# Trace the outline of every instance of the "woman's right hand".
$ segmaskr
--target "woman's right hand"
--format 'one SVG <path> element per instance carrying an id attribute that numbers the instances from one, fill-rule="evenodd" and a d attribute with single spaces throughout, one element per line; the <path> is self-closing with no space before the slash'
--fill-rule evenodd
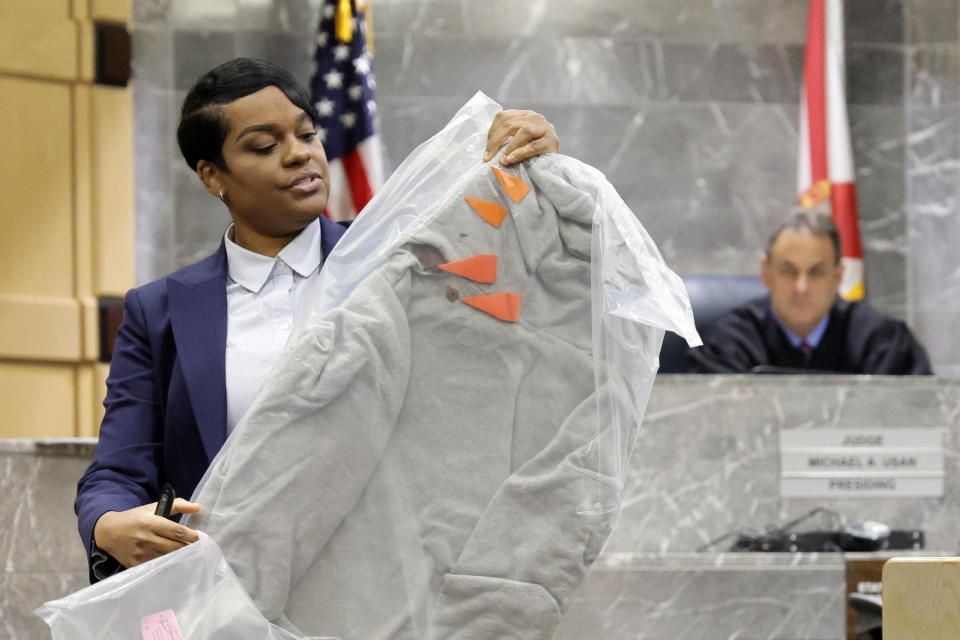
<path id="1" fill-rule="evenodd" d="M 108 553 L 127 569 L 183 547 L 198 540 L 198 535 L 196 531 L 185 526 L 154 514 L 158 503 L 153 503 L 120 512 L 110 511 L 103 514 L 98 520 L 94 528 L 94 541 L 99 548 Z M 195 513 L 201 509 L 200 505 L 176 497 L 171 509 L 171 515 L 178 514 Z"/>

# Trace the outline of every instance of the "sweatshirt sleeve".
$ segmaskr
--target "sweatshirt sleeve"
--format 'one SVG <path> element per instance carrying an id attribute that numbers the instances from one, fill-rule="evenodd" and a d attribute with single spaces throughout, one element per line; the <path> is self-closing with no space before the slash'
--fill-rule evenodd
<path id="1" fill-rule="evenodd" d="M 472 532 L 454 568 L 444 578 L 431 615 L 432 637 L 452 639 L 493 638 L 551 639 L 568 597 L 581 583 L 612 529 L 617 510 L 597 511 L 591 508 L 598 493 L 609 495 L 617 492 L 612 480 L 597 472 L 597 394 L 591 394 L 570 414 L 551 442 L 501 484 Z"/>
<path id="2" fill-rule="evenodd" d="M 291 343 L 196 497 L 204 509 L 189 523 L 212 534 L 261 611 L 270 620 L 281 619 L 289 594 L 361 495 L 379 461 L 396 422 L 403 400 L 409 374 L 409 330 L 402 301 L 409 289 L 409 274 L 402 270 L 393 281 L 381 274 L 367 279 L 342 306 L 309 326 Z"/>

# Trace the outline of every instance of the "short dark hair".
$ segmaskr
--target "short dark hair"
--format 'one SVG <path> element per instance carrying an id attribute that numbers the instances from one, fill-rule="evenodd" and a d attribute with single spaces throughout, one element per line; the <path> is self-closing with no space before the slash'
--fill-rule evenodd
<path id="1" fill-rule="evenodd" d="M 806 231 L 814 235 L 828 237 L 834 250 L 835 264 L 841 261 L 841 242 L 839 230 L 832 218 L 827 212 L 821 209 L 811 209 L 798 207 L 791 210 L 785 220 L 773 231 L 769 237 L 766 249 L 766 256 L 770 257 L 773 246 L 782 232 L 788 229 L 794 231 Z"/>
<path id="2" fill-rule="evenodd" d="M 220 65 L 202 75 L 188 92 L 182 106 L 177 138 L 182 155 L 191 169 L 195 171 L 200 160 L 211 162 L 224 171 L 228 170 L 222 154 L 222 149 L 229 127 L 221 106 L 273 85 L 281 90 L 293 104 L 303 109 L 315 123 L 318 116 L 308 93 L 287 70 L 269 61 L 247 58 L 236 58 Z"/>

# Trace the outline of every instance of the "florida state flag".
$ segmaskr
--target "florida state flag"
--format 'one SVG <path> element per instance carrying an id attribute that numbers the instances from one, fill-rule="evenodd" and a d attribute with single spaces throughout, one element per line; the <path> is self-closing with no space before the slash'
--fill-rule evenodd
<path id="1" fill-rule="evenodd" d="M 833 217 L 840 230 L 844 271 L 840 292 L 845 299 L 858 300 L 864 298 L 863 255 L 858 222 L 858 213 L 854 179 L 854 168 L 845 93 L 843 0 L 809 0 L 809 9 L 803 89 L 801 105 L 798 175 L 799 205 L 813 209 L 825 201 L 830 203 Z"/>

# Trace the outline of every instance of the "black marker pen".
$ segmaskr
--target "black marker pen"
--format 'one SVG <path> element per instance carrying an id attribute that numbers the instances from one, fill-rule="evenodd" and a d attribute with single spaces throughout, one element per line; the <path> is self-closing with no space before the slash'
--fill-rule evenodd
<path id="1" fill-rule="evenodd" d="M 169 483 L 165 483 L 162 488 L 155 512 L 156 515 L 166 518 L 169 518 L 171 509 L 175 498 L 175 492 L 173 488 Z"/>

